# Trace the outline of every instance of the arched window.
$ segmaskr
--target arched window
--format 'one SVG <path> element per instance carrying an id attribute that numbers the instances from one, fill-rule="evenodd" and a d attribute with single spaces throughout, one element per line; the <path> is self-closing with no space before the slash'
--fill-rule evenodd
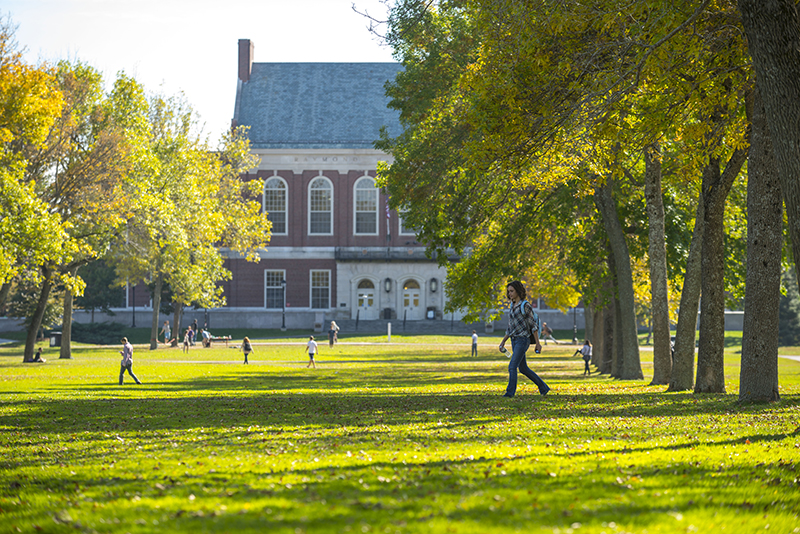
<path id="1" fill-rule="evenodd" d="M 268 218 L 272 223 L 272 235 L 287 235 L 287 186 L 285 181 L 276 175 L 266 180 L 264 188 L 263 210 L 267 213 Z"/>
<path id="2" fill-rule="evenodd" d="M 404 283 L 403 288 L 406 289 L 414 289 L 418 290 L 420 289 L 420 285 L 419 284 L 416 280 L 410 279 Z"/>
<path id="3" fill-rule="evenodd" d="M 378 189 L 376 189 L 374 179 L 368 176 L 365 176 L 356 181 L 355 185 L 354 204 L 354 233 L 357 235 L 378 235 Z"/>
<path id="4" fill-rule="evenodd" d="M 309 235 L 331 235 L 333 232 L 333 187 L 331 182 L 325 176 L 319 176 L 312 180 L 309 186 Z"/>

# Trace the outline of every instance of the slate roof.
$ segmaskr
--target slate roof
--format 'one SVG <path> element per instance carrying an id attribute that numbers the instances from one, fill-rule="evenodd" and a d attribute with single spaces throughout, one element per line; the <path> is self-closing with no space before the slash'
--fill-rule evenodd
<path id="1" fill-rule="evenodd" d="M 384 84 L 403 68 L 397 63 L 253 63 L 249 81 L 240 83 L 237 94 L 234 118 L 237 124 L 250 126 L 249 134 L 252 148 L 365 148 L 370 149 L 378 138 L 381 126 L 386 126 L 391 136 L 397 136 L 402 131 L 398 111 L 387 108 L 388 99 L 385 95 Z"/>

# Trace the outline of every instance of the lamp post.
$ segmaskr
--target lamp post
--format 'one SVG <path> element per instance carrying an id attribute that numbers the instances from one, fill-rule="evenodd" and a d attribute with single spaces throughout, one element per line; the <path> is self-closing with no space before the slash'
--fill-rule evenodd
<path id="1" fill-rule="evenodd" d="M 285 317 L 285 313 L 286 299 L 285 300 L 286 285 L 287 283 L 285 279 L 281 279 L 282 295 L 282 322 L 281 331 L 286 331 Z"/>
<path id="2" fill-rule="evenodd" d="M 135 315 L 136 308 L 135 303 L 135 289 L 136 285 L 132 286 L 132 307 L 133 305 L 132 312 L 132 327 L 136 328 Z"/>
<path id="3" fill-rule="evenodd" d="M 577 326 L 576 315 L 577 307 L 573 307 L 573 344 L 577 344 L 578 343 L 577 334 Z"/>

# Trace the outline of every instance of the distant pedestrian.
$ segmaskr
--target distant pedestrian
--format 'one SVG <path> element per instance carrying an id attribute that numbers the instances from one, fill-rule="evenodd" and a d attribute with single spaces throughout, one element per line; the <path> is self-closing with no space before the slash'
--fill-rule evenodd
<path id="1" fill-rule="evenodd" d="M 335 322 L 331 321 L 330 325 L 330 329 L 328 331 L 329 347 L 333 347 L 337 339 L 338 328 Z"/>
<path id="2" fill-rule="evenodd" d="M 506 297 L 512 301 L 506 333 L 500 344 L 499 349 L 503 353 L 506 340 L 511 339 L 512 345 L 512 354 L 509 366 L 509 378 L 506 392 L 503 396 L 512 397 L 516 394 L 518 371 L 532 380 L 537 386 L 541 395 L 547 395 L 551 388 L 534 372 L 528 366 L 526 360 L 526 353 L 533 339 L 535 343 L 535 350 L 538 354 L 541 350 L 538 334 L 538 317 L 533 310 L 532 306 L 525 300 L 526 290 L 520 281 L 512 281 L 506 288 Z"/>
<path id="3" fill-rule="evenodd" d="M 248 360 L 248 356 L 251 352 L 255 352 L 248 337 L 244 337 L 241 349 L 244 354 L 244 364 L 249 364 Z"/>
<path id="4" fill-rule="evenodd" d="M 192 328 L 187 328 L 184 334 L 183 343 L 183 351 L 184 353 L 188 353 L 190 345 L 191 329 Z"/>
<path id="5" fill-rule="evenodd" d="M 165 321 L 162 330 L 162 332 L 164 336 L 164 342 L 165 344 L 169 344 L 171 340 L 171 329 L 169 321 Z"/>
<path id="6" fill-rule="evenodd" d="M 585 364 L 584 375 L 591 374 L 590 363 L 592 355 L 592 348 L 591 344 L 589 340 L 585 340 L 583 347 L 578 351 L 582 356 L 582 358 Z"/>
<path id="7" fill-rule="evenodd" d="M 316 369 L 315 360 L 315 355 L 317 351 L 318 347 L 316 342 L 314 341 L 314 337 L 310 335 L 309 341 L 307 345 L 307 349 L 309 356 L 309 362 L 307 368 L 312 366 Z"/>
<path id="8" fill-rule="evenodd" d="M 472 332 L 472 349 L 471 356 L 476 357 L 478 356 L 478 336 L 475 329 Z"/>
<path id="9" fill-rule="evenodd" d="M 206 329 L 200 329 L 200 333 L 202 337 L 202 346 L 206 348 L 207 348 L 211 347 L 212 339 L 212 334 Z"/>
<path id="10" fill-rule="evenodd" d="M 121 341 L 123 344 L 123 350 L 119 351 L 122 356 L 120 373 L 119 378 L 119 384 L 123 386 L 123 378 L 126 370 L 134 380 L 136 384 L 141 384 L 140 380 L 136 377 L 132 371 L 132 366 L 133 348 L 132 346 L 124 336 Z"/>
<path id="11" fill-rule="evenodd" d="M 197 321 L 195 318 L 190 326 L 191 331 L 189 340 L 191 345 L 194 345 L 197 338 L 198 332 L 198 326 Z"/>
<path id="12" fill-rule="evenodd" d="M 545 321 L 542 325 L 542 336 L 546 346 L 548 338 L 553 341 L 557 344 L 559 343 L 553 336 L 553 330 L 548 326 Z"/>

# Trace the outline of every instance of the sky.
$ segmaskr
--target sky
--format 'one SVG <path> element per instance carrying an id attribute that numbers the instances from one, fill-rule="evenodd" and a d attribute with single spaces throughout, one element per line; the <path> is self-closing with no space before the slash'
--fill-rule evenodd
<path id="1" fill-rule="evenodd" d="M 386 19 L 386 7 L 378 0 L 0 0 L 0 13 L 18 27 L 15 34 L 18 45 L 26 49 L 25 58 L 29 63 L 54 62 L 64 59 L 82 61 L 101 71 L 109 87 L 119 71 L 123 71 L 143 84 L 147 91 L 173 95 L 182 91 L 200 117 L 204 132 L 214 141 L 229 127 L 234 108 L 237 76 L 238 39 L 250 39 L 254 44 L 254 62 L 392 62 L 391 50 L 368 31 L 369 20 L 352 10 L 352 6 L 380 20 Z"/>

